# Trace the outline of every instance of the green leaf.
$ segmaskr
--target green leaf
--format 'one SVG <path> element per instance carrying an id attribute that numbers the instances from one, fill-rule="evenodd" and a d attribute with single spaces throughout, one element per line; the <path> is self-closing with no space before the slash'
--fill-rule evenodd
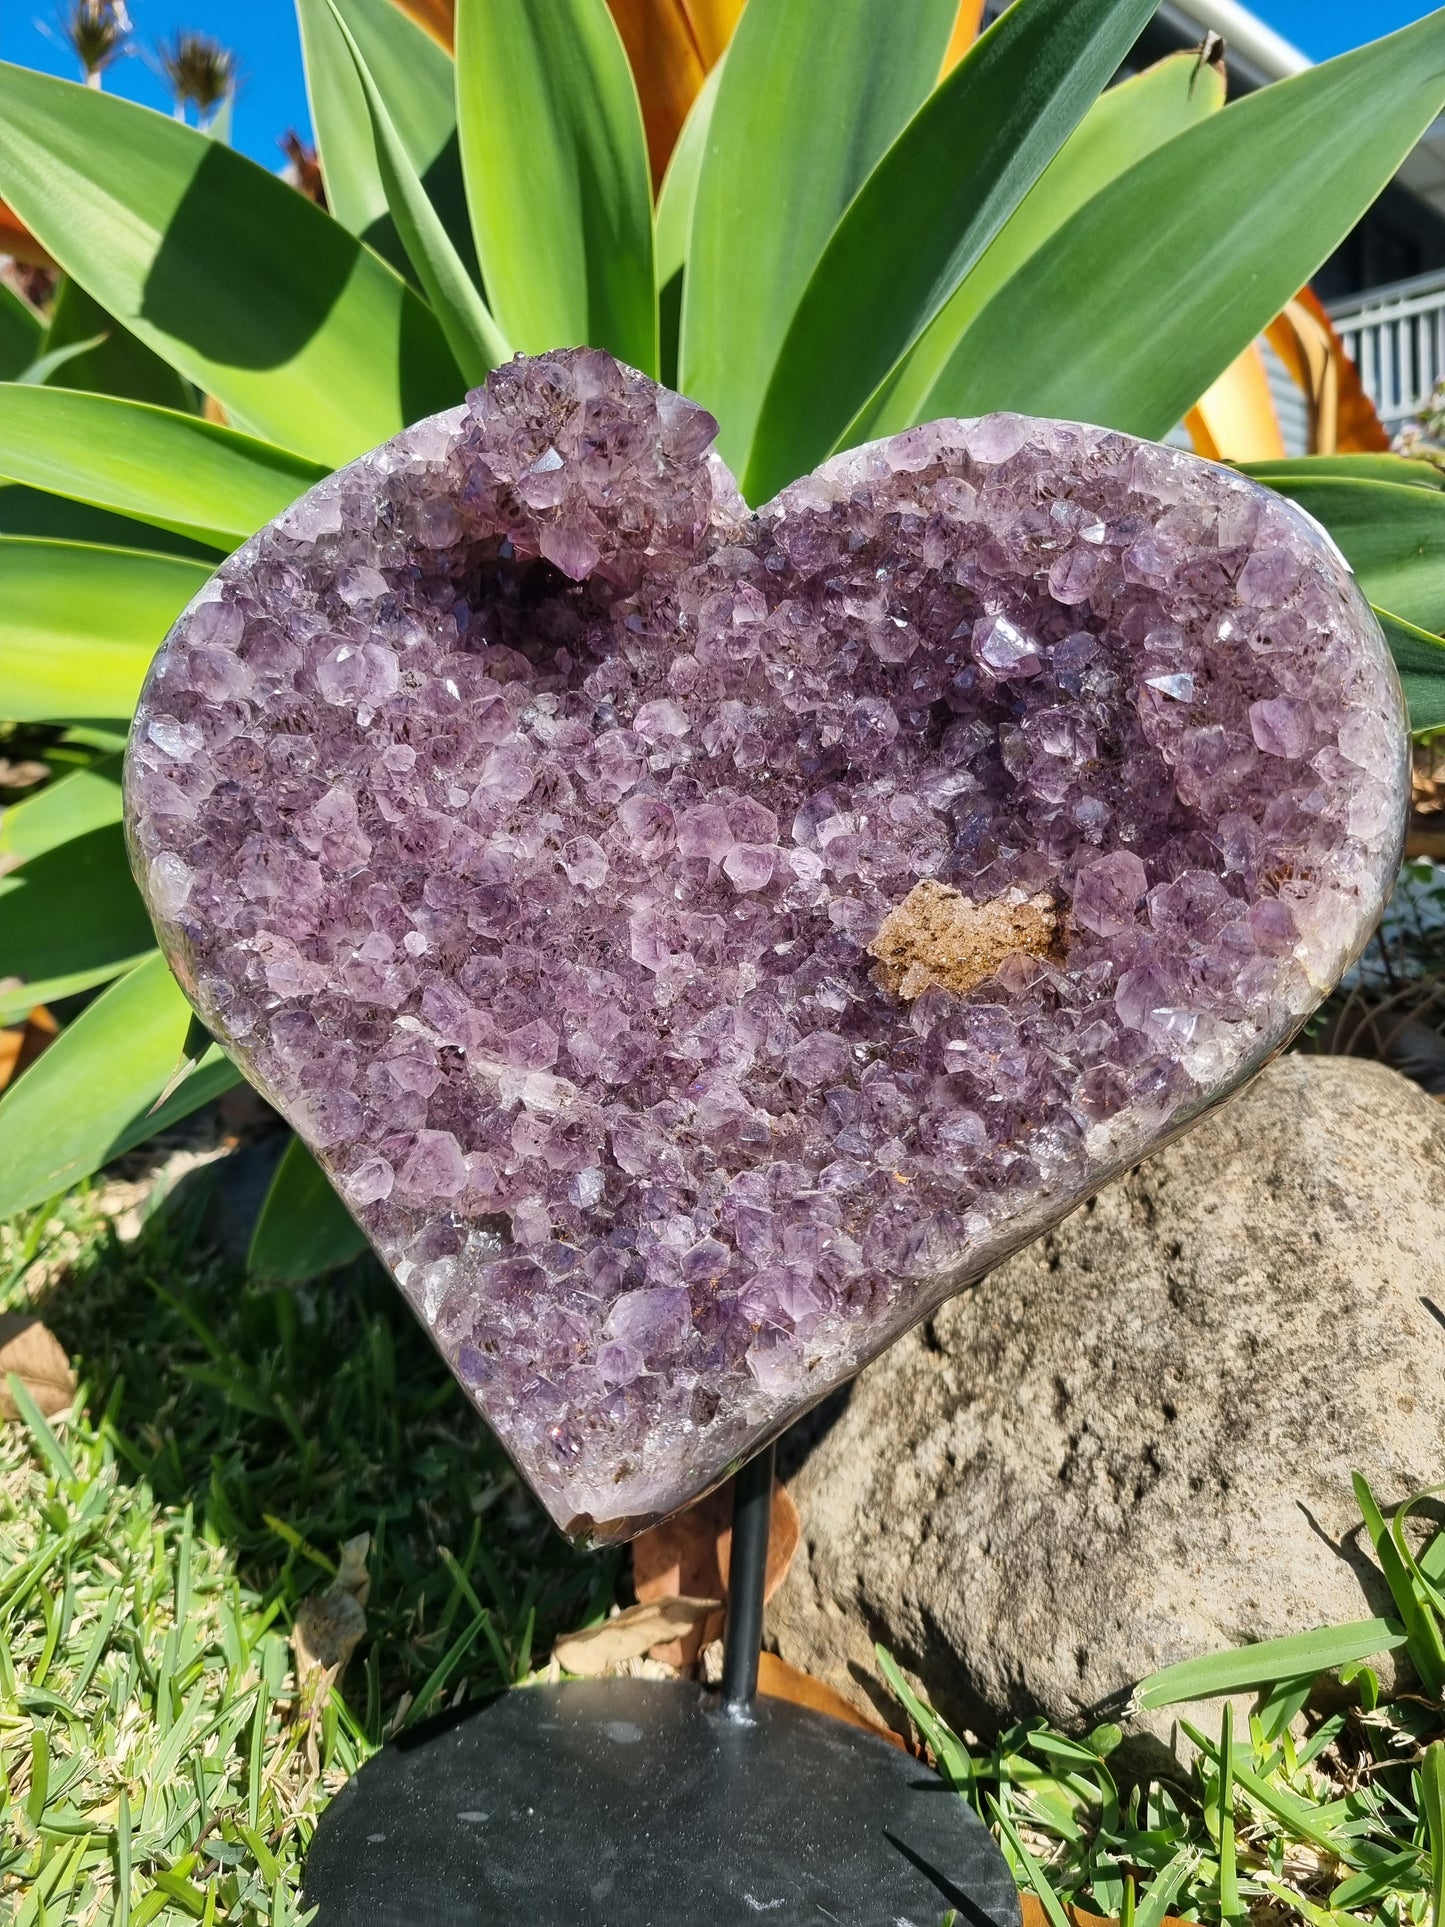
<path id="1" fill-rule="evenodd" d="M 1445 471 L 1428 461 L 1408 458 L 1389 453 L 1365 453 L 1328 456 L 1312 456 L 1239 464 L 1240 471 L 1285 493 L 1294 485 L 1327 478 L 1332 479 L 1386 482 L 1438 491 L 1445 490 Z"/>
<path id="2" fill-rule="evenodd" d="M 462 159 L 478 256 L 491 308 L 502 330 L 518 348 L 530 353 L 583 343 L 607 350 L 645 373 L 656 374 L 657 344 L 650 181 L 641 112 L 627 57 L 604 0 L 458 0 L 456 15 L 457 100 Z"/>
<path id="3" fill-rule="evenodd" d="M 1029 1886 L 1042 1908 L 1050 1927 L 1071 1927 L 1069 1917 L 1042 1868 L 1026 1846 L 1012 1820 L 999 1802 L 990 1796 L 989 1805 L 1003 1841 L 1011 1851 Z"/>
<path id="4" fill-rule="evenodd" d="M 91 831 L 120 823 L 122 814 L 121 777 L 122 757 L 113 753 L 50 783 L 0 814 L 0 859 L 25 862 Z"/>
<path id="5" fill-rule="evenodd" d="M 327 0 L 361 85 L 370 116 L 377 163 L 395 227 L 468 387 L 480 385 L 491 368 L 510 357 L 510 350 L 428 197 L 392 122 L 377 85 L 334 0 Z"/>
<path id="6" fill-rule="evenodd" d="M 1223 108 L 1226 90 L 1225 78 L 1213 64 L 1202 64 L 1196 52 L 1169 57 L 1102 95 L 1051 162 L 1012 217 L 860 419 L 846 433 L 848 444 L 883 436 L 940 416 L 930 394 L 971 322 L 1024 263 L 1045 247 L 1064 222 L 1107 184 L 1190 125 Z"/>
<path id="7" fill-rule="evenodd" d="M 174 1069 L 167 1081 L 171 1094 L 135 1115 L 107 1149 L 106 1159 L 116 1158 L 170 1129 L 173 1125 L 222 1094 L 244 1082 L 242 1074 L 218 1046 L 213 1046 L 196 1066 L 177 1084 Z"/>
<path id="8" fill-rule="evenodd" d="M 10 721 L 79 721 L 130 717 L 149 664 L 175 619 L 208 579 L 211 569 L 191 561 L 146 553 L 16 537 L 0 537 L 0 711 Z"/>
<path id="9" fill-rule="evenodd" d="M 942 413 L 967 417 L 1005 408 L 1096 423 L 1161 439 L 1305 283 L 1378 195 L 1445 101 L 1445 11 L 1387 38 L 1252 94 L 1170 141 L 1095 196 L 1010 280 L 974 323 L 931 401 Z"/>
<path id="10" fill-rule="evenodd" d="M 1426 1750 L 1420 1773 L 1423 1810 L 1430 1853 L 1431 1927 L 1440 1927 L 1445 1908 L 1445 1743 L 1437 1740 Z"/>
<path id="11" fill-rule="evenodd" d="M 257 165 L 180 123 L 101 92 L 0 62 L 0 193 L 63 266 L 103 307 L 256 432 L 329 465 L 345 463 L 416 419 L 457 401 L 462 384 L 434 318 L 394 272 L 314 204 Z"/>
<path id="12" fill-rule="evenodd" d="M 1326 1671 L 1345 1664 L 1404 1646 L 1407 1635 L 1396 1621 L 1378 1618 L 1263 1642 L 1173 1665 L 1143 1679 L 1134 1690 L 1132 1705 L 1144 1710 L 1233 1694 Z"/>
<path id="13" fill-rule="evenodd" d="M 29 536 L 105 547 L 136 549 L 203 560 L 213 568 L 221 558 L 214 544 L 205 544 L 158 527 L 24 485 L 0 482 L 0 534 Z"/>
<path id="14" fill-rule="evenodd" d="M 1359 1473 L 1353 1475 L 1352 1485 L 1363 1520 L 1403 1624 L 1410 1659 L 1426 1692 L 1437 1699 L 1445 1688 L 1445 1646 L 1439 1625 L 1429 1607 L 1419 1598 L 1368 1483 Z"/>
<path id="15" fill-rule="evenodd" d="M 293 1138 L 281 1161 L 262 1208 L 249 1249 L 248 1268 L 256 1275 L 278 1282 L 304 1282 L 351 1261 L 366 1248 L 367 1240 L 312 1154 L 299 1138 Z"/>
<path id="16" fill-rule="evenodd" d="M 1445 630 L 1445 494 L 1419 487 L 1372 481 L 1331 478 L 1297 480 L 1272 478 L 1271 485 L 1322 523 L 1345 554 L 1367 598 L 1430 633 Z"/>
<path id="17" fill-rule="evenodd" d="M 1329 1897 L 1330 1910 L 1337 1915 L 1342 1911 L 1352 1910 L 1382 1894 L 1401 1890 L 1418 1891 L 1420 1886 L 1420 1853 L 1412 1847 L 1406 1851 L 1385 1855 L 1369 1864 L 1364 1871 L 1353 1875 L 1335 1887 Z"/>
<path id="18" fill-rule="evenodd" d="M 34 361 L 41 351 L 45 328 L 42 317 L 7 283 L 0 281 L 0 379 L 11 380 Z"/>
<path id="19" fill-rule="evenodd" d="M 87 832 L 39 856 L 0 879 L 0 979 L 19 978 L 19 987 L 0 990 L 0 1024 L 13 1023 L 32 1008 L 114 978 L 155 947 L 154 931 L 130 873 L 121 825 L 114 823 Z"/>
<path id="20" fill-rule="evenodd" d="M 655 239 L 655 266 L 659 303 L 661 381 L 675 389 L 679 384 L 678 364 L 684 279 L 698 180 L 717 91 L 726 61 L 725 53 L 709 72 L 690 109 L 672 153 L 658 194 Z"/>
<path id="21" fill-rule="evenodd" d="M 46 1201 L 99 1168 L 144 1115 L 173 1070 L 185 1039 L 191 1012 L 158 951 L 104 992 L 0 1098 L 0 1218 Z"/>
<path id="22" fill-rule="evenodd" d="M 1167 1865 L 1156 1874 L 1147 1894 L 1135 1913 L 1135 1927 L 1161 1927 L 1174 1899 L 1199 1864 L 1200 1854 L 1196 1848 L 1186 1845 L 1179 1849 Z"/>
<path id="23" fill-rule="evenodd" d="M 937 78 L 958 8 L 951 0 L 749 0 L 729 47 L 706 137 L 687 252 L 691 267 L 684 293 L 680 357 L 680 381 L 720 421 L 719 451 L 741 473 L 776 358 L 804 288 L 843 212 L 871 171 L 929 94 Z"/>
<path id="24" fill-rule="evenodd" d="M 1411 729 L 1417 734 L 1445 726 L 1445 640 L 1404 621 L 1377 606 L 1374 612 L 1380 623 L 1399 674 L 1408 709 Z"/>
<path id="25" fill-rule="evenodd" d="M 70 345 L 52 349 L 42 354 L 15 378 L 22 384 L 39 386 L 48 383 L 53 376 L 70 364 L 78 362 L 108 340 L 107 334 L 102 333 Z"/>
<path id="26" fill-rule="evenodd" d="M 324 476 L 325 468 L 267 443 L 190 415 L 95 394 L 0 384 L 0 476 L 172 529 L 225 550 L 248 537 Z"/>
<path id="27" fill-rule="evenodd" d="M 973 1761 L 963 1743 L 938 1713 L 915 1693 L 892 1657 L 881 1644 L 875 1644 L 875 1658 L 886 1682 L 912 1719 L 920 1735 L 932 1751 L 941 1777 L 957 1793 L 967 1797 L 974 1785 Z"/>
<path id="28" fill-rule="evenodd" d="M 837 445 L 855 416 L 935 317 L 1010 217 L 1112 76 L 1153 11 L 1152 0 L 1015 0 L 924 104 L 858 191 L 804 290 L 771 377 L 746 471 L 744 494 L 759 502 L 817 464 Z M 1054 342 L 1057 353 L 1070 338 L 1065 331 Z"/>
<path id="29" fill-rule="evenodd" d="M 71 1481 L 75 1479 L 75 1470 L 49 1423 L 35 1402 L 32 1395 L 17 1373 L 7 1373 L 7 1387 L 19 1413 L 42 1455 L 50 1465 L 53 1474 L 58 1480 Z"/>
<path id="30" fill-rule="evenodd" d="M 183 411 L 194 411 L 197 399 L 193 387 L 176 369 L 123 326 L 72 278 L 63 276 L 59 282 L 43 347 L 48 354 L 84 346 L 86 351 L 63 363 L 67 386 L 120 396 Z"/>
<path id="31" fill-rule="evenodd" d="M 390 0 L 338 0 L 338 9 L 375 81 L 401 146 L 470 274 L 477 271 L 459 155 L 453 62 L 443 48 Z M 376 154 L 368 109 L 354 65 L 325 0 L 297 0 L 308 92 L 328 205 L 335 218 L 403 273 L 410 274 L 406 253 L 392 220 Z"/>

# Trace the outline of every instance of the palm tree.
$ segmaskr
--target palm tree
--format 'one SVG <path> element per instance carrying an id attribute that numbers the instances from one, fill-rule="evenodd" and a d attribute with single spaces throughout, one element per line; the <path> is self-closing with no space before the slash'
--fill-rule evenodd
<path id="1" fill-rule="evenodd" d="M 172 94 L 176 119 L 185 120 L 188 105 L 194 104 L 201 127 L 207 127 L 225 103 L 234 94 L 238 79 L 237 56 L 211 35 L 178 28 L 169 42 L 162 41 L 157 48 L 158 67 Z"/>
<path id="2" fill-rule="evenodd" d="M 60 34 L 80 62 L 86 86 L 101 88 L 103 71 L 125 50 L 132 28 L 125 0 L 72 0 L 72 4 L 61 13 Z"/>

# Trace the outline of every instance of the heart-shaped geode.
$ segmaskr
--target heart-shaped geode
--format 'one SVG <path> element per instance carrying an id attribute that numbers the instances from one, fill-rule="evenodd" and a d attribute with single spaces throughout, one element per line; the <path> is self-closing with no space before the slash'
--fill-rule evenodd
<path id="1" fill-rule="evenodd" d="M 593 351 L 514 361 L 458 409 L 419 425 L 322 483 L 227 562 L 174 628 L 148 679 L 130 744 L 125 788 L 136 869 L 168 954 L 201 1017 L 320 1157 L 456 1373 L 562 1528 L 597 1540 L 626 1536 L 686 1502 L 939 1303 L 1220 1098 L 1282 1045 L 1343 972 L 1373 925 L 1399 859 L 1408 774 L 1401 696 L 1378 628 L 1333 544 L 1287 504 L 1235 473 L 1109 431 L 1010 416 L 934 424 L 834 459 L 753 517 L 709 447 L 716 424 L 699 408 Z"/>

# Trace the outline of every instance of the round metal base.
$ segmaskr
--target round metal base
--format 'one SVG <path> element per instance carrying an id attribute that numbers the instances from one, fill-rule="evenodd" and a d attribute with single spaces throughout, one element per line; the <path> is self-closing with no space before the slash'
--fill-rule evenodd
<path id="1" fill-rule="evenodd" d="M 964 1927 L 1019 1927 L 1021 1907 L 1005 1862 L 978 1817 L 918 1761 L 863 1731 L 777 1700 L 758 1700 L 747 1724 L 730 1719 L 713 1697 L 690 1685 L 623 1680 L 536 1687 L 512 1692 L 437 1729 L 392 1743 L 337 1796 L 321 1822 L 306 1868 L 305 1903 L 320 1908 L 315 1927 L 760 1927 L 935 1927 L 951 1907 Z"/>

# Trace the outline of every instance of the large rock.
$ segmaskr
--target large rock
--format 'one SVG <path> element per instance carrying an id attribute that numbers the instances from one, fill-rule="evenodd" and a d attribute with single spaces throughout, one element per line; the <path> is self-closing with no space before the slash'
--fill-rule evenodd
<path id="1" fill-rule="evenodd" d="M 1386 1503 L 1445 1476 L 1445 1119 L 1416 1086 L 1381 1066 L 1345 1059 L 1285 1057 L 1226 1107 L 952 1303 L 861 1375 L 844 1410 L 813 1444 L 792 1485 L 804 1519 L 804 1550 L 769 1619 L 781 1655 L 865 1703 L 884 1704 L 872 1652 L 879 1639 L 917 1676 L 943 1712 L 980 1730 L 1040 1711 L 1064 1726 L 1085 1727 L 1134 1680 L 1166 1664 L 1228 1646 L 1390 1611 L 1388 1594 L 1363 1545 L 1350 1477 L 1358 1468 Z M 1157 1714 L 1136 1733 L 1136 1758 L 1158 1757 L 1171 1717 Z"/>

